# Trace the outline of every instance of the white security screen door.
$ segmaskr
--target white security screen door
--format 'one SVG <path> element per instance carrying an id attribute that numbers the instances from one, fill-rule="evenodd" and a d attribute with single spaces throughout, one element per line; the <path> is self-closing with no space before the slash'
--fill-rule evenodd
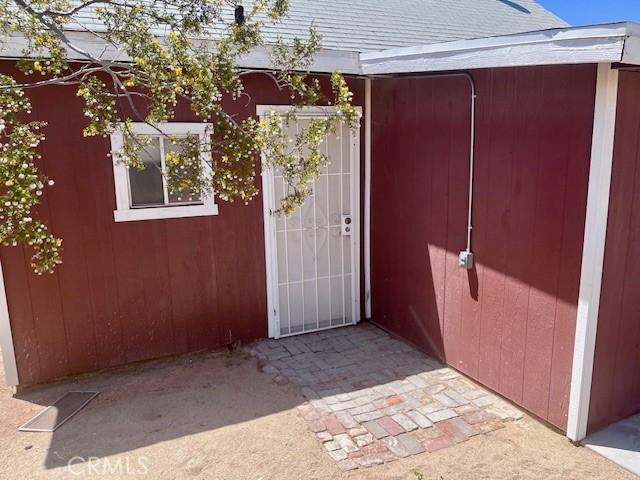
<path id="1" fill-rule="evenodd" d="M 277 171 L 263 171 L 263 191 L 269 320 L 269 336 L 276 338 L 349 325 L 357 323 L 360 317 L 359 290 L 359 132 L 354 132 L 342 125 L 338 135 L 330 135 L 321 145 L 330 161 L 313 185 L 313 193 L 295 213 L 288 217 L 274 214 L 287 190 L 283 176 Z M 292 136 L 312 118 L 325 116 L 328 107 L 304 109 L 288 133 Z M 257 109 L 260 116 L 267 111 L 279 108 L 285 110 L 289 108 L 264 106 Z"/>

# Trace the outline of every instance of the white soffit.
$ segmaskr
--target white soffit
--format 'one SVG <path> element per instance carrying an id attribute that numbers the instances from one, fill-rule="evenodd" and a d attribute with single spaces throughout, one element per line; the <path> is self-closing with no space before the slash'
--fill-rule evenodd
<path id="1" fill-rule="evenodd" d="M 446 71 L 517 66 L 592 63 L 626 63 L 636 65 L 640 64 L 640 25 L 633 23 L 617 23 L 613 24 L 584 27 L 574 27 L 495 37 L 467 40 L 365 53 L 360 54 L 362 73 L 366 75 Z"/>

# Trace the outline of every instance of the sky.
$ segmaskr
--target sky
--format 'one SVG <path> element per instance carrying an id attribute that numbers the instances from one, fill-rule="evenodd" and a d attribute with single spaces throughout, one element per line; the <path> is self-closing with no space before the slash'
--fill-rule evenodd
<path id="1" fill-rule="evenodd" d="M 581 25 L 614 22 L 626 20 L 640 22 L 640 0 L 536 0 L 547 9 L 551 11 L 572 25 Z"/>

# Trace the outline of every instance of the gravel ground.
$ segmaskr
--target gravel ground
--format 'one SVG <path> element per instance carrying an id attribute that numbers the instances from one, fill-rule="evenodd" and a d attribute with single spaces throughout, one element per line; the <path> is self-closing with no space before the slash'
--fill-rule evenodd
<path id="1" fill-rule="evenodd" d="M 0 393 L 0 479 L 34 479 L 112 478 L 256 480 L 317 479 L 444 479 L 448 480 L 483 479 L 633 479 L 638 478 L 588 450 L 571 445 L 565 438 L 530 418 L 510 423 L 505 428 L 437 452 L 419 455 L 368 469 L 342 473 L 324 451 L 295 409 L 303 399 L 294 386 L 279 387 L 265 374 L 259 371 L 255 361 L 241 353 L 230 354 L 217 352 L 192 355 L 170 360 L 152 362 L 27 390 L 14 397 L 7 388 Z M 102 393 L 78 415 L 54 433 L 19 433 L 17 427 L 64 392 L 75 389 L 98 390 Z"/>

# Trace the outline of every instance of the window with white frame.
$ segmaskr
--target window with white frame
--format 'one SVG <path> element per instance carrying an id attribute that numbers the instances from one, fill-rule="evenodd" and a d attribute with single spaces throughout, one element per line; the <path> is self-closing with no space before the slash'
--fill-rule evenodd
<path id="1" fill-rule="evenodd" d="M 196 136 L 204 140 L 207 135 L 211 135 L 211 125 L 202 123 L 167 123 L 156 125 L 157 129 L 145 123 L 133 123 L 134 134 L 145 138 L 140 153 L 140 160 L 144 163 L 145 169 L 130 168 L 119 158 L 124 146 L 124 136 L 119 130 L 111 134 L 111 142 L 117 207 L 113 214 L 116 222 L 157 219 L 218 215 L 218 209 L 212 193 L 202 195 L 186 191 L 174 191 L 168 183 L 166 172 L 166 154 L 178 148 L 166 135 L 181 137 Z M 209 168 L 210 154 L 203 150 L 201 169 Z M 164 133 L 159 134 L 158 129 Z"/>

